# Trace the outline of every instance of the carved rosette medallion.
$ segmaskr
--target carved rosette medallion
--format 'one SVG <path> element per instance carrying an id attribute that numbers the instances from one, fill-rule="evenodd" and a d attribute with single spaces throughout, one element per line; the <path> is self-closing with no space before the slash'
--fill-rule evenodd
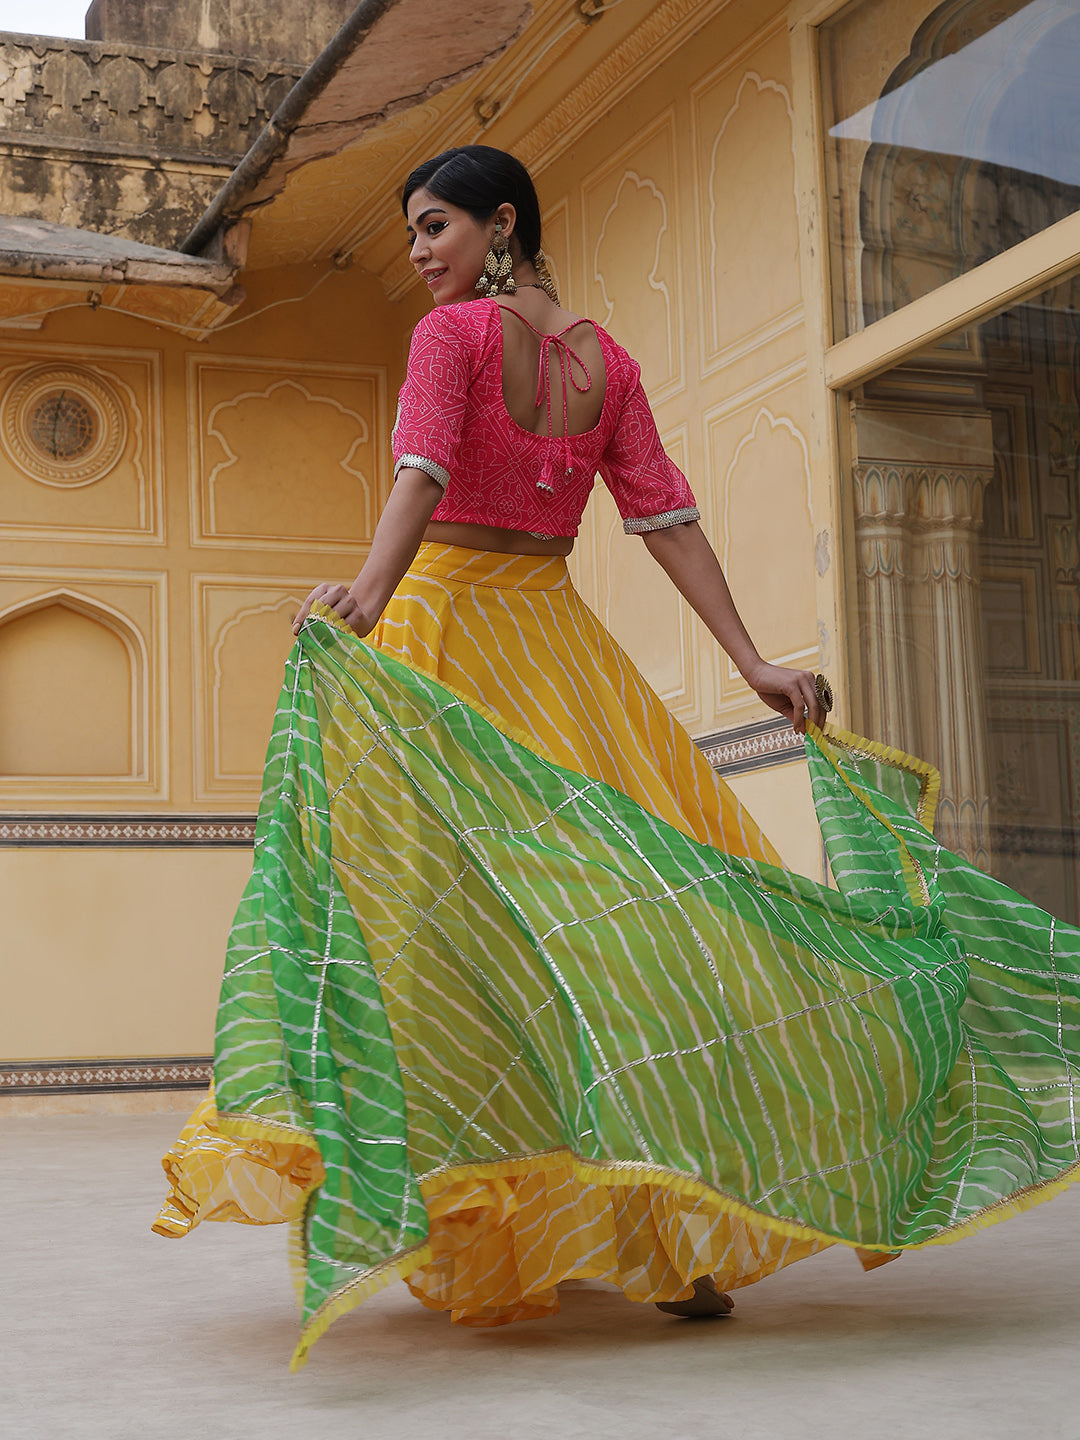
<path id="1" fill-rule="evenodd" d="M 0 405 L 0 438 L 10 460 L 26 475 L 42 484 L 67 488 L 87 486 L 107 476 L 123 453 L 127 434 L 125 411 L 117 394 L 102 377 L 85 369 L 42 365 L 23 372 L 9 386 Z"/>

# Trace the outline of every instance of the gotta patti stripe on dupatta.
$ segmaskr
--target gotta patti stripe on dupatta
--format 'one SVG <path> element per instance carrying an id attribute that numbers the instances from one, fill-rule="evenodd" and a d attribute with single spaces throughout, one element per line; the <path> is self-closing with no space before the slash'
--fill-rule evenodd
<path id="1" fill-rule="evenodd" d="M 781 870 L 748 820 L 570 589 L 559 563 L 426 547 L 370 647 L 322 613 L 307 623 L 291 658 L 270 748 L 254 873 L 232 934 L 219 1018 L 216 1094 L 167 1158 L 175 1190 L 159 1228 L 178 1235 L 205 1217 L 266 1223 L 296 1215 L 304 1326 L 297 1361 L 334 1317 L 395 1276 L 462 1323 L 489 1325 L 552 1311 L 559 1281 L 579 1274 L 610 1278 L 636 1300 L 675 1298 L 703 1272 L 735 1287 L 837 1241 L 872 1256 L 950 1240 L 1057 1192 L 1079 1161 L 1073 1095 L 1080 1002 L 1078 934 L 942 849 L 925 826 L 930 769 L 850 737 L 814 734 L 807 745 L 819 814 L 839 892 Z M 600 710 L 586 760 L 575 760 L 578 730 L 590 729 Z M 631 759 L 621 790 L 607 777 Z"/>

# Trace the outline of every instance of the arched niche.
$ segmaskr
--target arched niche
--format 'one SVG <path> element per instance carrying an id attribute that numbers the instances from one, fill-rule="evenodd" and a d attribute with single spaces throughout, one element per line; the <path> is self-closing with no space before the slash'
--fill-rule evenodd
<path id="1" fill-rule="evenodd" d="M 1080 209 L 1080 168 L 1073 141 L 1080 124 L 1080 90 L 1068 66 L 1068 58 L 1080 55 L 1080 12 L 1047 0 L 945 0 L 916 29 L 908 54 L 887 80 L 877 106 L 861 174 L 859 216 L 864 324 L 868 325 Z M 944 65 L 936 88 L 928 81 L 931 68 L 977 50 L 997 28 L 1012 41 L 1007 56 L 965 87 L 961 124 Z M 912 143 L 920 135 L 930 138 L 925 147 Z M 942 109 L 935 124 L 935 96 Z M 970 72 L 980 73 L 974 58 Z"/>
<path id="2" fill-rule="evenodd" d="M 0 613 L 0 778 L 30 778 L 83 780 L 145 778 L 147 748 L 143 722 L 146 658 L 142 638 L 120 614 L 84 595 L 59 589 Z"/>

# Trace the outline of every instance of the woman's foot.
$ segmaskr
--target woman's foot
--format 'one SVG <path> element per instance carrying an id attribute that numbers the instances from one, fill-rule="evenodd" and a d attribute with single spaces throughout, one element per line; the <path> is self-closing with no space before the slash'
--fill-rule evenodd
<path id="1" fill-rule="evenodd" d="M 718 1290 L 712 1276 L 703 1276 L 693 1281 L 694 1294 L 692 1298 L 683 1301 L 657 1302 L 656 1308 L 665 1313 L 688 1318 L 724 1317 L 734 1309 L 734 1303 L 730 1296 Z"/>

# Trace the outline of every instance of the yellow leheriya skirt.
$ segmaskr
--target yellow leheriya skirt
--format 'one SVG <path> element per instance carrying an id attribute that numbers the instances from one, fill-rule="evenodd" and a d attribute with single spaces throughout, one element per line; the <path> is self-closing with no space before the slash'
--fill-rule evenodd
<path id="1" fill-rule="evenodd" d="M 321 611 L 306 624 L 290 663 L 271 743 L 253 877 L 233 930 L 219 1016 L 215 1095 L 198 1108 L 164 1163 L 173 1189 L 153 1228 L 178 1237 L 206 1218 L 261 1224 L 292 1220 L 305 1326 L 298 1358 L 337 1315 L 398 1275 L 425 1304 L 480 1327 L 551 1313 L 563 1279 L 606 1278 L 637 1301 L 685 1298 L 700 1274 L 738 1288 L 833 1242 L 853 1246 L 868 1265 L 910 1246 L 943 1242 L 1054 1191 L 1078 1161 L 1061 1094 L 1071 1060 L 1060 1050 L 1062 926 L 1048 951 L 1033 908 L 938 848 L 930 832 L 936 776 L 928 767 L 842 736 L 808 742 L 821 821 L 841 894 L 785 872 L 765 838 L 573 589 L 564 561 L 424 545 L 368 645 Z M 1016 1006 L 1019 982 L 1061 1079 L 1033 1094 L 1001 1053 L 1001 1007 Z M 961 1014 L 980 952 L 979 1020 Z"/>

